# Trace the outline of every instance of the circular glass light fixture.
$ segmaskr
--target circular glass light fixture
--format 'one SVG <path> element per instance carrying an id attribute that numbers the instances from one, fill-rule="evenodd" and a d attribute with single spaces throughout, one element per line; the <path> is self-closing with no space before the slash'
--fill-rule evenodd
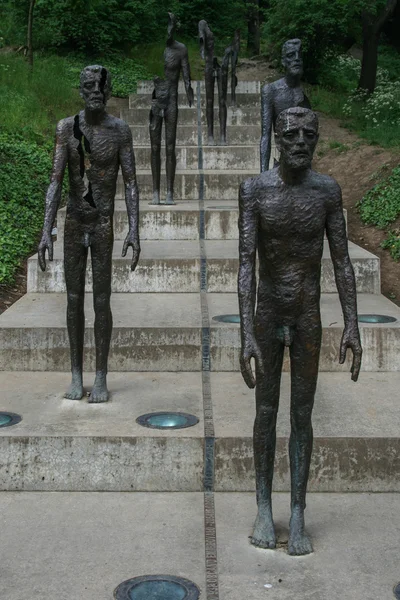
<path id="1" fill-rule="evenodd" d="M 397 600 L 400 600 L 400 583 L 398 583 L 394 588 L 393 593 L 394 591 L 394 595 Z"/>
<path id="2" fill-rule="evenodd" d="M 21 416 L 17 414 L 9 412 L 0 412 L 0 428 L 3 427 L 8 427 L 14 425 L 18 423 L 22 420 Z"/>
<path id="3" fill-rule="evenodd" d="M 362 323 L 378 324 L 381 323 L 390 323 L 395 322 L 398 320 L 394 317 L 389 316 L 385 315 L 373 314 L 361 314 L 359 315 L 358 316 L 358 321 Z"/>
<path id="4" fill-rule="evenodd" d="M 224 314 L 226 315 L 222 315 L 214 316 L 212 320 L 225 323 L 240 323 L 240 315 L 236 314 Z"/>
<path id="5" fill-rule="evenodd" d="M 166 575 L 149 575 L 131 579 L 124 582 L 117 587 L 114 593 L 115 600 L 198 600 L 200 593 L 199 588 L 192 582 L 183 578 Z"/>
<path id="6" fill-rule="evenodd" d="M 142 415 L 136 419 L 137 423 L 145 427 L 157 429 L 178 429 L 190 427 L 198 424 L 199 420 L 196 416 L 189 414 L 178 412 L 168 412 L 159 412 Z"/>

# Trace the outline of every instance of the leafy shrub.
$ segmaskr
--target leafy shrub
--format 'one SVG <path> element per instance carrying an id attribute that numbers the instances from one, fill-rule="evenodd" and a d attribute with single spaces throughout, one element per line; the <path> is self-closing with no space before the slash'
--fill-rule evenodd
<path id="1" fill-rule="evenodd" d="M 375 226 L 383 229 L 395 221 L 400 214 L 400 167 L 395 167 L 390 176 L 373 187 L 363 198 L 358 204 L 360 214 L 362 221 L 366 224 Z"/>
<path id="2" fill-rule="evenodd" d="M 388 249 L 391 256 L 394 260 L 398 261 L 400 258 L 400 230 L 398 229 L 390 232 L 387 238 L 381 243 L 381 248 Z"/>
<path id="3" fill-rule="evenodd" d="M 15 272 L 22 260 L 34 250 L 42 224 L 43 216 L 45 192 L 49 182 L 49 176 L 51 168 L 51 144 L 42 145 L 24 140 L 23 136 L 2 132 L 0 138 L 0 284 L 11 283 Z"/>

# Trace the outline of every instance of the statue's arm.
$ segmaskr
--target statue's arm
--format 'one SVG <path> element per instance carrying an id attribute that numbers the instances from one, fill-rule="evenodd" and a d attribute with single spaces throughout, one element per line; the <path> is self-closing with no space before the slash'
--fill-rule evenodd
<path id="1" fill-rule="evenodd" d="M 273 116 L 273 89 L 270 83 L 262 87 L 261 94 L 261 130 L 260 152 L 261 172 L 268 170 L 269 166 L 271 151 L 271 139 Z"/>
<path id="2" fill-rule="evenodd" d="M 128 216 L 129 230 L 123 245 L 122 256 L 126 256 L 129 245 L 133 248 L 133 253 L 131 266 L 131 270 L 134 271 L 137 265 L 140 254 L 139 225 L 139 193 L 136 176 L 135 158 L 133 149 L 132 136 L 129 126 L 124 123 L 122 130 L 119 157 L 125 189 L 125 198 Z"/>
<path id="3" fill-rule="evenodd" d="M 45 203 L 45 214 L 41 240 L 38 249 L 38 258 L 40 267 L 43 272 L 46 268 L 46 263 L 45 254 L 47 249 L 48 253 L 49 261 L 53 261 L 53 252 L 52 231 L 57 211 L 61 201 L 62 185 L 68 158 L 68 152 L 67 143 L 68 137 L 67 124 L 66 120 L 62 120 L 57 124 L 51 177 L 50 184 L 47 191 Z"/>
<path id="4" fill-rule="evenodd" d="M 188 52 L 186 47 L 184 47 L 181 65 L 183 78 L 185 86 L 187 98 L 188 100 L 189 106 L 192 106 L 194 99 L 194 93 L 191 84 L 191 79 L 190 66 L 188 56 Z"/>
<path id="5" fill-rule="evenodd" d="M 353 381 L 357 380 L 361 366 L 362 350 L 358 325 L 357 310 L 356 281 L 349 255 L 345 221 L 343 211 L 341 190 L 337 182 L 331 182 L 332 189 L 327 212 L 326 225 L 326 230 L 335 276 L 336 283 L 343 313 L 345 326 L 340 349 L 340 363 L 344 364 L 347 348 L 351 348 L 353 353 L 353 362 L 351 370 Z"/>
<path id="6" fill-rule="evenodd" d="M 262 369 L 262 358 L 255 338 L 254 325 L 254 318 L 256 298 L 256 261 L 257 247 L 258 217 L 256 204 L 252 190 L 252 180 L 248 180 L 241 184 L 239 195 L 239 263 L 238 284 L 241 336 L 241 372 L 248 387 L 253 388 L 256 384 L 250 361 L 253 357 L 256 361 L 258 368 Z"/>

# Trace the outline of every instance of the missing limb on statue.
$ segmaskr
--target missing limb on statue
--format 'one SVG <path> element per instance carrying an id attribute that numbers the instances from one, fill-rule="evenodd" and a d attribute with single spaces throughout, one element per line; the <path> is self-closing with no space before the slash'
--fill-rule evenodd
<path id="1" fill-rule="evenodd" d="M 318 372 L 322 330 L 320 311 L 320 289 L 321 265 L 325 232 L 328 240 L 344 320 L 344 330 L 339 350 L 339 361 L 344 364 L 348 348 L 352 350 L 351 378 L 357 381 L 361 365 L 362 352 L 358 327 L 355 276 L 350 262 L 340 186 L 330 177 L 311 170 L 311 162 L 318 139 L 318 118 L 311 110 L 299 106 L 282 111 L 276 119 L 276 142 L 282 157 L 278 166 L 244 182 L 241 186 L 239 196 L 239 265 L 238 288 L 241 325 L 241 371 L 247 386 L 256 389 L 256 413 L 254 429 L 254 453 L 258 512 L 251 543 L 262 548 L 276 548 L 276 538 L 272 512 L 272 491 L 276 438 L 276 423 L 279 403 L 281 374 L 285 347 L 289 348 L 291 380 L 291 431 L 289 445 L 291 480 L 291 514 L 288 549 L 290 555 L 301 555 L 313 552 L 311 541 L 305 531 L 304 513 L 306 505 L 306 493 L 313 442 L 312 415 Z M 256 256 L 259 260 L 258 290 L 256 286 Z M 255 377 L 250 364 L 253 358 L 256 364 Z"/>
<path id="2" fill-rule="evenodd" d="M 166 172 L 167 188 L 166 199 L 163 204 L 174 205 L 174 186 L 176 167 L 176 142 L 178 118 L 178 85 L 181 72 L 183 76 L 188 104 L 193 105 L 194 95 L 191 83 L 190 68 L 187 49 L 185 45 L 175 40 L 175 31 L 177 27 L 177 21 L 173 13 L 168 13 L 168 30 L 166 47 L 164 53 L 164 80 L 158 77 L 154 78 L 154 89 L 152 97 L 152 105 L 149 117 L 149 131 L 151 143 L 151 163 L 153 186 L 153 198 L 151 204 L 158 205 L 162 203 L 160 196 L 161 174 L 161 153 L 162 127 L 163 121 L 165 126 L 166 160 Z"/>
<path id="3" fill-rule="evenodd" d="M 92 263 L 93 297 L 95 315 L 94 332 L 96 351 L 95 366 L 96 376 L 88 401 L 93 403 L 106 402 L 109 396 L 107 385 L 108 358 L 112 331 L 112 317 L 110 305 L 113 240 L 113 218 L 115 193 L 119 167 L 121 167 L 125 190 L 125 197 L 128 215 L 129 230 L 123 245 L 122 255 L 126 257 L 128 246 L 134 249 L 130 269 L 135 270 L 140 254 L 138 223 L 139 198 L 130 126 L 106 112 L 106 104 L 111 92 L 111 77 L 108 70 L 98 65 L 85 67 L 80 76 L 80 93 L 85 103 L 84 109 L 77 115 L 63 119 L 57 126 L 52 175 L 46 198 L 44 226 L 38 252 L 40 268 L 44 271 L 46 267 L 45 253 L 47 249 L 50 262 L 53 258 L 53 244 L 51 232 L 60 202 L 63 177 L 68 166 L 69 186 L 64 237 L 64 268 L 67 296 L 67 325 L 70 347 L 72 382 L 64 396 L 71 400 L 79 400 L 84 396 L 83 371 L 85 277 L 89 248 Z"/>

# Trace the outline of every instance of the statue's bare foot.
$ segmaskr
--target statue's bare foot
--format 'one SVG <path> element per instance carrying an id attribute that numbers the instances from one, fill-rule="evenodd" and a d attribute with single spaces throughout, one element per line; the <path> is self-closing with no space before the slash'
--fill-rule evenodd
<path id="1" fill-rule="evenodd" d="M 214 137 L 210 136 L 209 135 L 208 141 L 208 145 L 210 146 L 214 146 L 215 144 Z"/>
<path id="2" fill-rule="evenodd" d="M 153 198 L 151 203 L 148 204 L 153 205 L 159 205 L 161 204 L 160 199 L 159 193 L 157 192 L 153 192 Z"/>
<path id="3" fill-rule="evenodd" d="M 165 204 L 168 205 L 175 205 L 172 192 L 168 191 L 167 194 Z"/>
<path id="4" fill-rule="evenodd" d="M 306 555 L 312 553 L 313 549 L 310 538 L 305 534 L 304 510 L 299 507 L 293 507 L 289 531 L 288 552 L 290 555 L 299 556 Z"/>
<path id="5" fill-rule="evenodd" d="M 81 400 L 84 394 L 84 391 L 82 378 L 82 374 L 72 374 L 72 380 L 70 385 L 64 395 L 65 399 L 76 400 Z"/>
<path id="6" fill-rule="evenodd" d="M 88 400 L 89 403 L 100 403 L 107 402 L 109 398 L 109 393 L 107 387 L 106 379 L 106 375 L 102 373 L 97 373 L 94 384 Z"/>
<path id="7" fill-rule="evenodd" d="M 221 146 L 226 146 L 227 144 L 227 142 L 225 138 L 221 138 L 220 143 Z"/>
<path id="8" fill-rule="evenodd" d="M 267 549 L 274 549 L 276 546 L 276 537 L 272 514 L 271 507 L 264 508 L 266 509 L 259 508 L 254 527 L 253 535 L 250 542 L 255 546 Z"/>

